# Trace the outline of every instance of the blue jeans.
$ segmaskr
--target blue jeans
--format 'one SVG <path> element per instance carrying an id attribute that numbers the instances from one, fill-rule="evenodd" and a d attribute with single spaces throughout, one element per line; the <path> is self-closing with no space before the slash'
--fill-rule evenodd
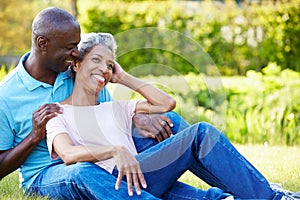
<path id="1" fill-rule="evenodd" d="M 134 131 L 134 138 L 136 146 L 142 151 L 136 156 L 141 165 L 141 167 L 148 185 L 146 191 L 160 198 L 168 196 L 167 192 L 170 188 L 174 193 L 173 185 L 177 180 L 185 171 L 189 170 L 201 179 L 210 185 L 222 190 L 215 189 L 201 192 L 202 198 L 207 198 L 211 194 L 216 197 L 220 195 L 220 199 L 226 197 L 226 192 L 231 194 L 240 199 L 281 199 L 283 194 L 274 192 L 271 188 L 265 177 L 244 158 L 229 141 L 223 133 L 207 123 L 198 123 L 191 126 L 179 117 L 175 117 L 176 113 L 170 112 L 166 114 L 173 122 L 175 126 L 172 131 L 177 133 L 172 137 L 158 144 L 155 140 L 142 141 Z M 184 194 L 188 194 L 189 188 L 187 190 Z"/>
<path id="2" fill-rule="evenodd" d="M 223 199 L 230 195 L 224 191 L 229 192 L 239 197 L 262 197 L 266 199 L 276 199 L 283 195 L 273 193 L 264 177 L 242 157 L 221 133 L 209 125 L 204 123 L 198 124 L 191 127 L 185 122 L 174 112 L 166 113 L 175 125 L 172 131 L 181 132 L 159 144 L 155 140 L 147 139 L 140 137 L 134 137 L 135 142 L 138 152 L 142 152 L 137 157 L 145 174 L 148 186 L 147 191 L 143 191 L 141 196 L 134 195 L 133 197 L 128 197 L 127 184 L 123 181 L 118 192 L 114 189 L 116 178 L 95 164 L 87 162 L 79 163 L 67 166 L 63 164 L 51 165 L 42 171 L 28 190 L 26 194 L 35 194 L 43 196 L 47 196 L 53 199 L 156 199 L 160 198 L 167 199 Z M 196 175 L 211 185 L 215 186 L 206 191 L 198 189 L 177 181 L 180 175 L 189 169 Z M 240 175 L 235 174 L 241 171 Z"/>

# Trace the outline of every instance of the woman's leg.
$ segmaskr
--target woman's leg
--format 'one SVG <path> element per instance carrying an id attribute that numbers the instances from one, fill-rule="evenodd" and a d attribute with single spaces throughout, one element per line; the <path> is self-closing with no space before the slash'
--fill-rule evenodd
<path id="1" fill-rule="evenodd" d="M 168 191 L 164 195 L 164 199 L 196 199 L 200 197 L 204 197 L 208 199 L 223 199 L 230 195 L 225 193 L 221 190 L 214 188 L 208 190 L 202 190 L 191 186 L 178 181 L 172 185 Z M 138 153 L 142 152 L 159 143 L 157 140 L 150 138 L 145 138 L 139 135 L 138 130 L 135 128 L 133 131 L 133 139 Z M 169 117 L 174 125 L 171 129 L 174 135 L 181 131 L 190 126 L 190 124 L 186 121 L 177 113 L 173 111 L 171 111 L 164 114 Z M 204 167 L 202 170 L 204 175 L 203 176 L 204 180 L 209 180 L 210 183 L 213 180 L 216 178 L 208 172 Z M 197 171 L 200 170 L 198 166 Z"/>
<path id="2" fill-rule="evenodd" d="M 234 200 L 233 196 L 231 194 L 227 193 L 226 193 L 222 190 L 218 188 L 212 187 L 210 189 L 206 190 L 202 190 L 191 186 L 181 182 L 177 181 L 172 186 L 168 191 L 164 193 L 163 198 L 163 199 L 168 200 L 199 200 L 222 200 L 229 199 Z M 235 200 L 239 200 L 237 199 L 235 199 Z"/>
<path id="3" fill-rule="evenodd" d="M 86 162 L 84 162 L 75 164 L 66 166 L 65 164 L 61 164 L 53 165 L 43 170 L 25 194 L 30 195 L 46 196 L 52 199 L 87 199 L 91 200 L 108 199 L 117 199 L 115 200 L 125 199 L 129 198 L 134 200 L 139 199 L 158 199 L 144 190 L 140 196 L 136 195 L 132 197 L 128 196 L 127 183 L 123 181 L 119 190 L 115 190 L 116 178 L 112 175 L 106 171 L 95 164 Z"/>
<path id="4" fill-rule="evenodd" d="M 231 193 L 240 198 L 265 199 L 279 198 L 283 194 L 272 191 L 266 179 L 238 152 L 222 133 L 207 123 L 199 123 L 185 129 L 178 134 L 144 151 L 137 156 L 148 185 L 147 191 L 159 197 L 163 195 L 177 180 L 185 171 L 192 168 L 194 173 L 201 178 L 203 169 L 211 173 L 208 174 L 215 176 L 215 180 L 216 186 L 227 192 Z"/>
<path id="5" fill-rule="evenodd" d="M 180 200 L 188 199 L 186 200 L 195 199 L 212 199 L 216 200 L 220 199 L 224 199 L 231 195 L 223 192 L 221 189 L 216 188 L 212 188 L 208 190 L 202 190 L 183 183 L 178 181 L 177 181 L 163 194 L 163 199 L 171 200 L 175 200 L 182 199 Z M 150 138 L 145 138 L 139 135 L 138 130 L 134 128 L 133 133 L 133 138 L 136 148 L 139 153 L 159 143 L 157 140 Z M 171 111 L 164 114 L 169 117 L 174 125 L 171 129 L 174 135 L 181 131 L 190 126 L 190 124 L 183 119 L 180 115 L 173 111 Z M 202 170 L 205 171 L 205 169 Z"/>

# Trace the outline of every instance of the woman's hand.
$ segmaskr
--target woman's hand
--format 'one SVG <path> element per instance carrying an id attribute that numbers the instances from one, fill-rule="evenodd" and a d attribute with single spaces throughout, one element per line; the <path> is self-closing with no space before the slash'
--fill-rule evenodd
<path id="1" fill-rule="evenodd" d="M 136 192 L 139 196 L 141 194 L 141 190 L 140 185 L 141 184 L 143 188 L 147 188 L 147 185 L 142 172 L 140 168 L 139 162 L 136 159 L 126 148 L 122 147 L 116 147 L 115 155 L 113 156 L 116 162 L 116 163 L 118 170 L 118 176 L 115 188 L 117 190 L 119 189 L 123 176 L 126 175 L 127 182 L 128 188 L 128 192 L 129 196 L 133 196 L 132 185 L 136 188 Z"/>
<path id="2" fill-rule="evenodd" d="M 118 83 L 121 78 L 125 73 L 125 72 L 118 62 L 115 61 L 115 63 L 114 61 L 115 65 L 113 71 L 112 77 L 110 81 L 112 83 Z"/>

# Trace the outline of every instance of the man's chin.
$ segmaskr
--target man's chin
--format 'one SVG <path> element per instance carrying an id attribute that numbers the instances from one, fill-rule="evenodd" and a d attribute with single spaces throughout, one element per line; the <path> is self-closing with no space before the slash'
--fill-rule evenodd
<path id="1" fill-rule="evenodd" d="M 70 63 L 68 63 L 64 65 L 66 67 L 62 69 L 61 72 L 65 72 L 66 71 L 71 67 Z"/>

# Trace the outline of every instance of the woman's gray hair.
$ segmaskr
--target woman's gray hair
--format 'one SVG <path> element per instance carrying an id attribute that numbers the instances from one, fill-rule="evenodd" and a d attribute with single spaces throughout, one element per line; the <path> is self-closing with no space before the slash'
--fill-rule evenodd
<path id="1" fill-rule="evenodd" d="M 78 48 L 80 56 L 80 59 L 83 59 L 84 55 L 85 55 L 89 52 L 90 52 L 93 47 L 100 44 L 105 46 L 111 50 L 113 54 L 114 59 L 116 59 L 116 55 L 117 45 L 115 40 L 112 34 L 108 33 L 104 33 L 98 32 L 100 33 L 90 33 L 82 34 L 81 37 L 80 43 L 78 44 Z"/>

